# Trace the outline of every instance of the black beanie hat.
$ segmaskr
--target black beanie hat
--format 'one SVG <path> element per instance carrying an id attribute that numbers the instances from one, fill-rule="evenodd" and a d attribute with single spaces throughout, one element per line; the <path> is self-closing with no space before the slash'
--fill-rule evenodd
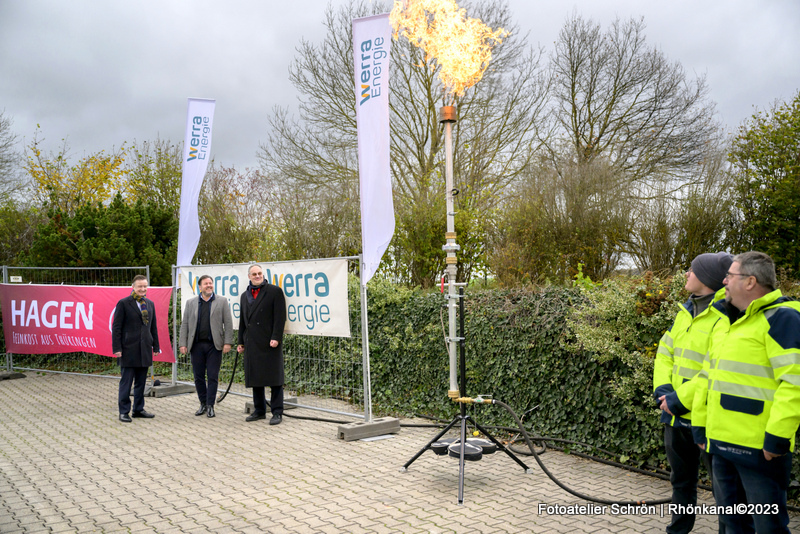
<path id="1" fill-rule="evenodd" d="M 696 277 L 706 286 L 716 292 L 723 287 L 723 281 L 733 261 L 733 256 L 725 252 L 719 252 L 717 253 L 706 253 L 698 255 L 692 262 L 691 267 Z"/>

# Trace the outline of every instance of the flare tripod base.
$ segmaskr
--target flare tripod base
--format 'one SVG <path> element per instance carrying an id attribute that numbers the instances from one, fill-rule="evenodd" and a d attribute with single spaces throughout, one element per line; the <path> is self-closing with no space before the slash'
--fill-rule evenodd
<path id="1" fill-rule="evenodd" d="M 466 413 L 466 402 L 488 402 L 482 398 L 472 399 L 466 398 L 466 363 L 464 338 L 464 301 L 463 286 L 459 290 L 459 318 L 461 337 L 459 338 L 460 398 L 452 400 L 459 402 L 460 412 L 449 424 L 410 459 L 400 470 L 407 471 L 408 467 L 427 450 L 433 450 L 433 445 L 452 428 L 458 423 L 460 427 L 460 440 L 457 447 L 459 462 L 459 474 L 458 505 L 463 504 L 464 490 L 464 472 L 468 446 L 467 437 L 467 424 L 470 423 L 492 442 L 498 449 L 504 452 L 510 457 L 528 473 L 530 470 L 521 460 L 483 428 Z M 471 460 L 477 460 L 481 458 L 481 454 L 471 455 Z M 448 448 L 451 455 L 455 455 L 451 444 Z"/>
<path id="2" fill-rule="evenodd" d="M 466 414 L 466 407 L 462 402 L 461 407 L 461 413 L 453 418 L 453 419 L 443 430 L 432 439 L 407 462 L 401 469 L 401 471 L 407 471 L 409 466 L 423 454 L 427 450 L 432 449 L 432 445 L 438 441 L 452 428 L 459 423 L 460 426 L 459 457 L 459 471 L 458 504 L 462 506 L 464 499 L 464 481 L 466 454 L 466 448 L 464 445 L 467 441 L 467 424 L 471 424 L 476 428 L 500 450 L 505 453 L 528 473 L 530 470 L 526 464 L 522 462 L 519 458 L 476 422 L 471 416 Z"/>

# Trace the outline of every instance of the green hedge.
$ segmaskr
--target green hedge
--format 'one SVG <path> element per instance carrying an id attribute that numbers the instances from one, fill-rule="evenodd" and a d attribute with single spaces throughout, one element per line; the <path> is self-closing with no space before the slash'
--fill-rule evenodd
<path id="1" fill-rule="evenodd" d="M 574 309 L 587 301 L 579 289 L 549 287 L 544 289 L 486 290 L 468 290 L 465 302 L 467 378 L 467 396 L 488 394 L 507 403 L 519 414 L 537 406 L 528 417 L 536 433 L 584 442 L 614 451 L 636 463 L 662 463 L 664 458 L 658 414 L 650 398 L 649 384 L 640 391 L 636 403 L 621 408 L 614 386 L 623 377 L 630 377 L 635 373 L 621 360 L 599 361 L 588 352 L 579 348 L 568 325 Z M 369 292 L 370 345 L 373 401 L 376 411 L 407 415 L 422 414 L 448 419 L 457 413 L 458 407 L 448 399 L 449 380 L 448 363 L 443 330 L 448 322 L 441 294 L 377 284 Z M 470 406 L 471 413 L 481 425 L 515 426 L 511 417 L 497 406 Z"/>
<path id="2" fill-rule="evenodd" d="M 509 404 L 518 415 L 536 407 L 526 419 L 536 434 L 578 441 L 617 453 L 622 461 L 639 466 L 667 467 L 663 444 L 663 428 L 652 395 L 652 369 L 658 340 L 674 318 L 678 304 L 686 299 L 682 278 L 659 279 L 649 275 L 639 279 L 618 278 L 599 285 L 582 278 L 574 288 L 547 287 L 504 290 L 467 290 L 465 302 L 467 378 L 467 397 L 488 394 Z M 402 415 L 427 415 L 449 420 L 458 413 L 459 407 L 448 399 L 449 379 L 447 350 L 444 341 L 447 319 L 444 297 L 437 292 L 405 289 L 382 282 L 369 286 L 369 319 L 373 409 L 378 413 Z M 487 405 L 469 406 L 470 414 L 483 426 L 515 426 L 510 416 L 499 407 Z M 800 462 L 794 462 L 793 479 L 800 482 Z"/>

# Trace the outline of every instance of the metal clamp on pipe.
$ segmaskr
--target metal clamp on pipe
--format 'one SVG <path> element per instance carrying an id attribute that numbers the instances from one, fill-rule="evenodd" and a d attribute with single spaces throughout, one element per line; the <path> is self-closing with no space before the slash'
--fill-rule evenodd
<path id="1" fill-rule="evenodd" d="M 466 404 L 479 404 L 484 403 L 489 404 L 493 404 L 494 400 L 490 396 L 484 395 L 480 395 L 474 398 L 467 397 L 463 397 L 455 398 L 454 401 L 455 402 Z M 488 396 L 490 398 L 484 398 Z"/>

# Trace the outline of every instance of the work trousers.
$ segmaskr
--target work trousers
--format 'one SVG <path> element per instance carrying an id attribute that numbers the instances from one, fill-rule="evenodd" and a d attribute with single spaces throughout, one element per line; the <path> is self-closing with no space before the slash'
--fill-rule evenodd
<path id="1" fill-rule="evenodd" d="M 197 341 L 192 344 L 191 353 L 191 359 L 197 395 L 201 404 L 212 406 L 215 404 L 219 381 L 219 375 L 222 358 L 222 352 L 216 349 L 212 341 Z M 206 373 L 208 381 L 206 385 Z"/>
<path id="2" fill-rule="evenodd" d="M 691 428 L 667 426 L 665 426 L 664 438 L 666 454 L 671 468 L 670 481 L 672 485 L 672 503 L 683 505 L 695 505 L 697 501 L 697 485 L 699 468 L 701 456 L 707 468 L 711 472 L 710 461 L 707 454 L 696 445 L 692 437 Z M 673 513 L 670 523 L 666 530 L 668 534 L 682 534 L 689 533 L 693 528 L 695 521 L 695 513 Z"/>
<path id="3" fill-rule="evenodd" d="M 768 513 L 750 515 L 745 513 L 727 514 L 719 514 L 719 534 L 736 534 L 757 532 L 761 534 L 790 534 L 786 491 L 790 476 L 792 457 L 791 453 L 768 461 L 760 454 L 757 466 L 748 466 L 728 460 L 717 454 L 712 455 L 713 467 L 713 484 L 715 500 L 718 506 L 755 505 L 769 505 Z"/>
<path id="4" fill-rule="evenodd" d="M 271 392 L 271 397 L 269 405 L 273 415 L 282 415 L 284 410 L 283 395 L 283 386 L 270 386 Z M 253 387 L 254 412 L 260 414 L 266 414 L 266 409 L 267 405 L 265 395 L 265 387 Z"/>
<path id="5" fill-rule="evenodd" d="M 148 367 L 121 367 L 121 378 L 119 386 L 118 398 L 119 414 L 128 414 L 131 409 L 131 402 L 130 398 L 131 386 L 134 386 L 133 392 L 134 396 L 133 407 L 133 412 L 139 412 L 144 410 L 144 391 L 146 382 Z"/>

